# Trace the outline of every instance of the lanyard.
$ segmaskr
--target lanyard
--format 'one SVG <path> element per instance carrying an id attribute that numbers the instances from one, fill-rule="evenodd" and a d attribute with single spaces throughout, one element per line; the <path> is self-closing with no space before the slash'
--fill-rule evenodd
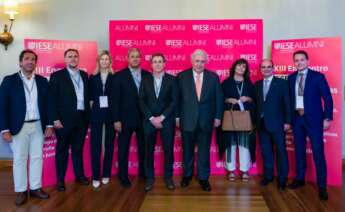
<path id="1" fill-rule="evenodd" d="M 23 75 L 22 74 L 21 72 L 20 74 L 19 74 L 23 82 L 24 88 L 27 92 L 29 96 L 28 101 L 31 102 L 31 98 L 33 97 L 31 97 L 33 89 L 34 89 L 35 84 L 35 80 L 33 79 L 32 79 L 33 81 L 30 89 L 28 85 L 29 84 L 27 84 L 25 79 Z"/>
<path id="2" fill-rule="evenodd" d="M 243 92 L 243 84 L 244 84 L 242 80 L 241 84 L 241 88 L 238 88 L 240 87 L 236 84 L 237 91 L 239 95 L 239 97 L 241 97 Z"/>

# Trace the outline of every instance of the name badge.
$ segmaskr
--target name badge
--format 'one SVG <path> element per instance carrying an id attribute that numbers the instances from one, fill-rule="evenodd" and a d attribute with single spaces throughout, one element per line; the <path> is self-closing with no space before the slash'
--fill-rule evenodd
<path id="1" fill-rule="evenodd" d="M 108 108 L 108 97 L 106 96 L 100 96 L 99 99 L 100 104 L 100 108 Z"/>

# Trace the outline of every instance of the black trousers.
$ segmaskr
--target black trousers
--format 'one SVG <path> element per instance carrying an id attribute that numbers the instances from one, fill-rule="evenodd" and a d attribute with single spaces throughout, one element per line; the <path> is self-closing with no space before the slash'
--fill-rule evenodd
<path id="1" fill-rule="evenodd" d="M 148 180 L 149 179 L 154 179 L 154 152 L 157 135 L 157 132 L 160 131 L 164 153 L 164 176 L 167 180 L 173 176 L 174 150 L 174 139 L 175 131 L 174 127 L 167 127 L 162 129 L 153 131 L 145 132 L 145 174 Z"/>
<path id="2" fill-rule="evenodd" d="M 68 128 L 63 128 L 56 131 L 57 140 L 55 160 L 57 179 L 58 182 L 64 182 L 66 172 L 68 163 L 69 149 L 71 147 L 72 156 L 72 160 L 74 172 L 76 178 L 80 178 L 84 177 L 83 158 L 83 152 L 84 142 L 87 131 L 87 124 L 72 127 L 67 129 Z"/>
<path id="3" fill-rule="evenodd" d="M 136 133 L 138 152 L 139 174 L 141 176 L 145 176 L 144 168 L 145 146 L 144 138 L 143 133 L 143 129 L 140 125 L 140 127 L 124 127 L 123 125 L 122 130 L 119 134 L 118 143 L 118 176 L 120 179 L 124 179 L 128 178 L 128 162 L 130 143 L 132 135 L 134 132 Z"/>
<path id="4" fill-rule="evenodd" d="M 107 122 L 92 122 L 91 125 L 91 143 L 90 147 L 92 166 L 92 172 L 93 180 L 99 180 L 101 171 L 101 163 L 102 143 L 103 125 L 105 125 L 105 136 L 103 162 L 102 177 L 108 178 L 111 176 L 111 172 L 113 157 L 114 147 L 114 143 L 115 131 L 111 122 L 105 123 Z"/>
<path id="5" fill-rule="evenodd" d="M 193 176 L 194 162 L 195 144 L 198 148 L 197 159 L 197 172 L 199 180 L 208 180 L 210 173 L 210 148 L 212 135 L 212 131 L 204 131 L 197 127 L 193 132 L 186 131 L 182 131 L 183 154 L 184 172 L 184 177 L 190 178 Z"/>

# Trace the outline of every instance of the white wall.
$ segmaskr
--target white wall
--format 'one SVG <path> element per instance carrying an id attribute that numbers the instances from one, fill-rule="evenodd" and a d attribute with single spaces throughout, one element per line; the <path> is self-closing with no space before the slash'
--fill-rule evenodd
<path id="1" fill-rule="evenodd" d="M 15 39 L 14 43 L 10 46 L 8 51 L 0 50 L 0 82 L 3 76 L 18 70 L 18 55 L 23 47 L 23 38 L 61 39 L 96 40 L 101 49 L 108 48 L 108 20 L 119 20 L 175 19 L 236 19 L 259 18 L 264 19 L 264 55 L 269 56 L 269 52 L 271 40 L 281 39 L 332 36 L 341 36 L 345 39 L 345 29 L 344 25 L 345 15 L 345 0 L 291 0 L 287 1 L 269 0 L 162 0 L 111 0 L 107 1 L 83 0 L 22 0 L 23 4 L 14 25 L 13 32 Z M 8 157 L 9 151 L 0 141 L 0 157 Z M 7 17 L 0 14 L 0 26 Z M 343 64 L 345 65 L 345 57 L 343 53 Z M 345 145 L 343 145 L 343 153 L 345 153 Z M 343 39 L 343 51 L 345 45 Z"/>

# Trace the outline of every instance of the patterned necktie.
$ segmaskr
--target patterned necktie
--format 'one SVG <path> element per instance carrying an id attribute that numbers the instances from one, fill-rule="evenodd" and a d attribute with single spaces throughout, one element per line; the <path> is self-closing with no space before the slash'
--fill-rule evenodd
<path id="1" fill-rule="evenodd" d="M 303 96 L 304 94 L 304 73 L 299 73 L 299 77 L 298 90 L 298 96 Z"/>
<path id="2" fill-rule="evenodd" d="M 266 98 L 269 88 L 269 81 L 270 80 L 266 79 L 264 81 L 263 92 L 264 96 L 264 100 L 265 102 Z"/>

